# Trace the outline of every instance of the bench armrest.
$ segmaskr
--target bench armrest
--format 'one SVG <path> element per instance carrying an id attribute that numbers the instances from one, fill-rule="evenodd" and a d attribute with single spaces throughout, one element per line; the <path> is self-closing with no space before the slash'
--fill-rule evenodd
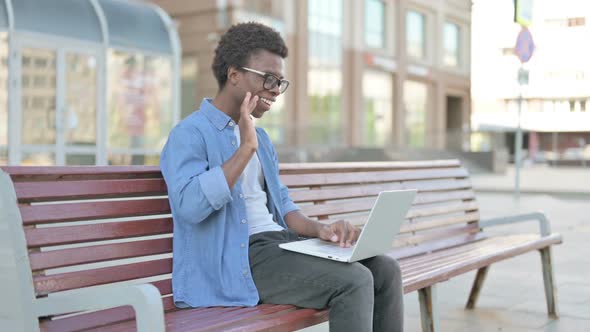
<path id="1" fill-rule="evenodd" d="M 539 224 L 539 231 L 542 236 L 547 236 L 551 234 L 550 224 L 548 219 L 544 213 L 540 211 L 535 212 L 517 215 L 480 220 L 479 224 L 482 229 L 487 227 L 529 221 L 537 221 Z"/>
<path id="2" fill-rule="evenodd" d="M 82 290 L 65 294 L 55 294 L 45 298 L 36 299 L 35 312 L 38 317 L 61 314 L 65 314 L 78 311 L 98 310 L 128 305 L 132 306 L 135 311 L 137 327 L 138 332 L 156 331 L 161 332 L 165 332 L 164 313 L 161 295 L 155 286 L 148 284 L 140 285 L 114 286 L 88 290 Z"/>

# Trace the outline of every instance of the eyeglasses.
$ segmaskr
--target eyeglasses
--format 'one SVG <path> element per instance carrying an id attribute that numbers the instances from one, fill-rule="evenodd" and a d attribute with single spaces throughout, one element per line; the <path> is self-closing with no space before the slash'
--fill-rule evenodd
<path id="1" fill-rule="evenodd" d="M 278 86 L 281 94 L 285 92 L 288 87 L 290 82 L 285 79 L 281 79 L 274 75 L 269 73 L 265 73 L 260 71 L 245 67 L 241 67 L 241 69 L 257 74 L 264 77 L 263 88 L 267 90 L 271 90 Z"/>

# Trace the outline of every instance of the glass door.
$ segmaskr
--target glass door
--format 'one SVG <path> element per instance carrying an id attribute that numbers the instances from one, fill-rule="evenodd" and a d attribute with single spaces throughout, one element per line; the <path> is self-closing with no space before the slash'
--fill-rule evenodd
<path id="1" fill-rule="evenodd" d="M 62 118 L 60 122 L 64 145 L 63 152 L 63 161 L 65 165 L 96 165 L 97 135 L 97 59 L 96 55 L 71 52 L 64 52 L 64 94 Z"/>
<path id="2" fill-rule="evenodd" d="M 93 53 L 28 44 L 23 44 L 18 47 L 20 58 L 20 102 L 20 150 L 18 163 L 25 165 L 96 165 L 97 139 L 97 86 L 97 54 Z"/>

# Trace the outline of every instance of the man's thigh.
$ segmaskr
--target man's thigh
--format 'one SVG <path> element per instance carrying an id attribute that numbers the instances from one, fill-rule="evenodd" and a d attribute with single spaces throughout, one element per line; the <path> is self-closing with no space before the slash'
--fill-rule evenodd
<path id="1" fill-rule="evenodd" d="M 268 233 L 251 242 L 250 249 L 250 264 L 253 278 L 259 293 L 261 303 L 290 304 L 311 308 L 326 308 L 334 296 L 349 288 L 372 282 L 371 270 L 359 263 L 343 263 L 284 250 L 278 247 L 279 243 L 292 241 L 296 239 L 291 233 L 283 237 L 277 234 Z"/>

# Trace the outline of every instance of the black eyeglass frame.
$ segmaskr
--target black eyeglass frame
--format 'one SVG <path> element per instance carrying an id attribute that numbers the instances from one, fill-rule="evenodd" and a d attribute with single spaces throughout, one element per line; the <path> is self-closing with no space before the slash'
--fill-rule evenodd
<path id="1" fill-rule="evenodd" d="M 278 85 L 280 94 L 284 93 L 287 89 L 290 83 L 287 79 L 281 79 L 273 74 L 263 72 L 253 69 L 246 67 L 241 67 L 243 70 L 257 74 L 264 77 L 263 88 L 267 90 L 271 90 Z"/>

